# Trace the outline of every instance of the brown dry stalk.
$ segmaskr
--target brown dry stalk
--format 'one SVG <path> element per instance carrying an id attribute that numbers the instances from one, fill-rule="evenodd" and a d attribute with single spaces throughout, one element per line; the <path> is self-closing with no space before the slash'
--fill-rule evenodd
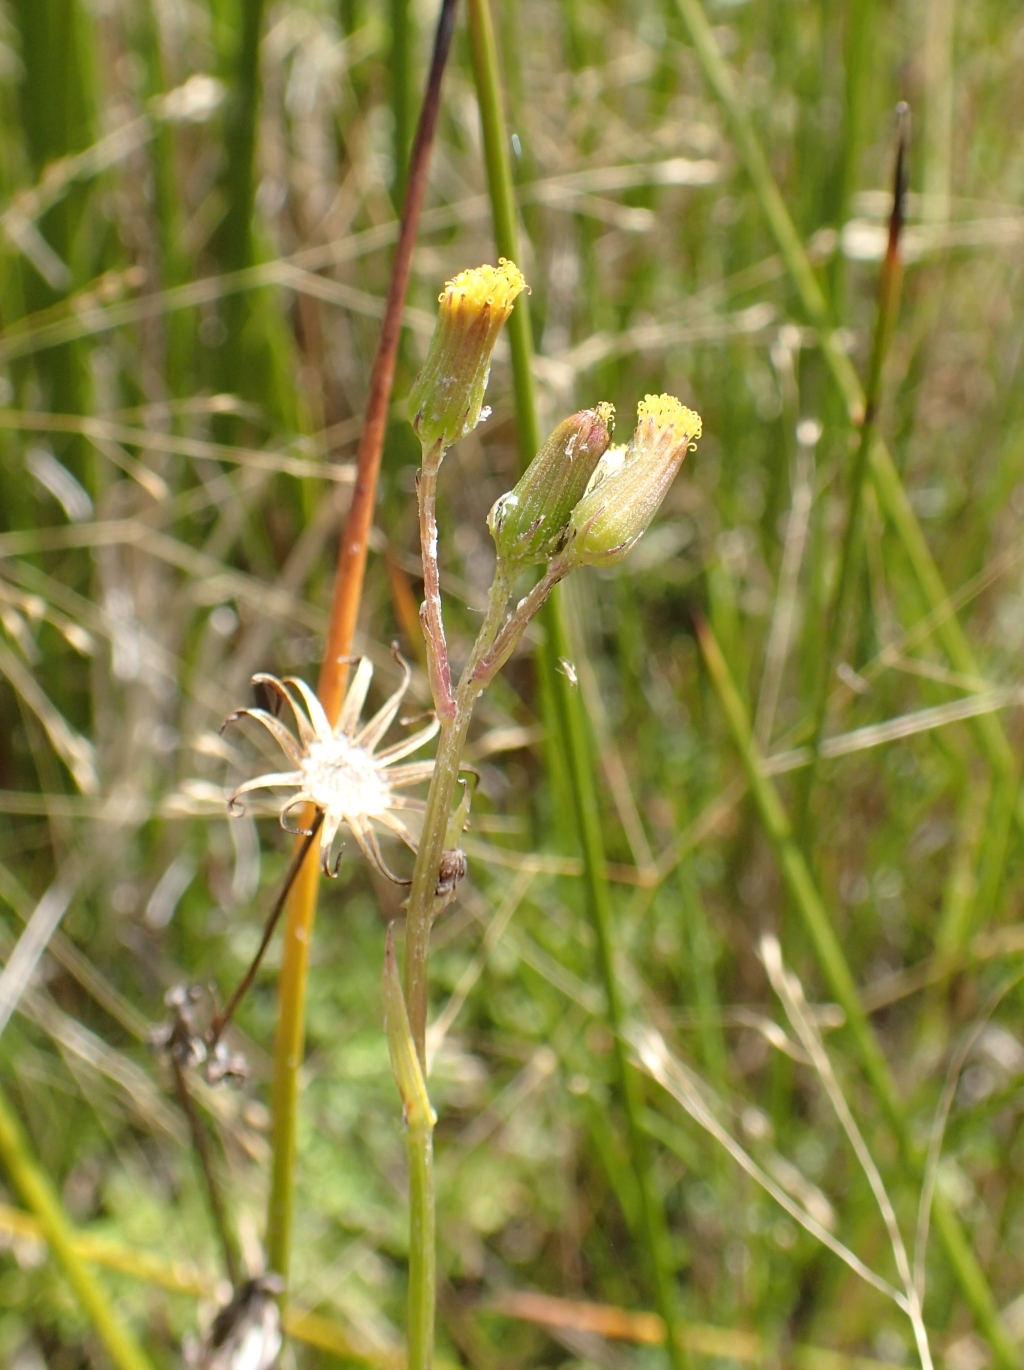
<path id="1" fill-rule="evenodd" d="M 440 87 L 452 35 L 457 0 L 443 0 L 428 83 L 412 153 L 403 211 L 381 331 L 371 374 L 363 427 L 357 450 L 357 474 L 353 495 L 342 532 L 330 619 L 318 690 L 326 712 L 332 723 L 339 713 L 347 679 L 347 657 L 351 650 L 359 608 L 376 496 L 377 484 L 413 252 L 426 188 L 430 154 L 440 106 Z"/>
<path id="2" fill-rule="evenodd" d="M 328 632 L 317 692 L 331 723 L 337 719 L 347 684 L 348 666 L 360 604 L 381 459 L 413 251 L 426 188 L 430 154 L 440 107 L 440 88 L 452 38 L 457 0 L 443 0 L 426 89 L 410 161 L 409 175 L 382 325 L 370 378 L 363 426 L 357 452 L 357 474 L 353 496 L 342 531 Z M 311 850 L 295 882 L 287 908 L 280 986 L 272 1106 L 273 1165 L 268 1218 L 268 1257 L 271 1268 L 287 1277 L 291 1227 L 298 1075 L 304 1048 L 305 994 L 319 874 L 317 853 Z"/>

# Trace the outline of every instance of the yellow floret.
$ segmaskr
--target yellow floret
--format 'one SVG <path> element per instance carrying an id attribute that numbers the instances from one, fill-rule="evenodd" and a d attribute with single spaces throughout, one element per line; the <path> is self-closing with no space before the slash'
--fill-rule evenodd
<path id="1" fill-rule="evenodd" d="M 497 267 L 487 264 L 463 270 L 447 283 L 438 298 L 442 307 L 477 310 L 488 308 L 496 309 L 507 315 L 517 297 L 526 286 L 525 278 L 517 266 L 506 258 L 500 258 Z"/>
<path id="2" fill-rule="evenodd" d="M 688 441 L 693 442 L 700 438 L 702 431 L 702 420 L 698 414 L 681 403 L 678 398 L 668 394 L 654 395 L 648 393 L 638 406 L 638 424 L 649 418 L 657 426 L 670 428 L 679 441 L 685 435 Z"/>
<path id="3" fill-rule="evenodd" d="M 610 435 L 614 432 L 616 411 L 614 406 L 611 402 L 603 401 L 594 406 L 595 412 L 606 426 Z"/>

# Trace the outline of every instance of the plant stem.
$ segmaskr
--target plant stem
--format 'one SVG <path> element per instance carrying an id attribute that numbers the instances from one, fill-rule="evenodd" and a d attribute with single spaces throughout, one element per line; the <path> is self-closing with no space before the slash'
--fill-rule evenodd
<path id="1" fill-rule="evenodd" d="M 121 1320 L 104 1290 L 84 1265 L 60 1201 L 49 1179 L 31 1155 L 28 1142 L 4 1092 L 0 1088 L 0 1154 L 10 1179 L 26 1206 L 37 1218 L 46 1241 L 93 1326 L 116 1370 L 152 1370 L 151 1363 Z"/>
<path id="2" fill-rule="evenodd" d="M 237 1290 L 240 1285 L 238 1256 L 223 1200 L 223 1196 L 215 1174 L 208 1138 L 198 1114 L 194 1100 L 189 1089 L 185 1071 L 173 1047 L 169 1055 L 179 1101 L 187 1120 L 202 1172 L 211 1214 L 224 1257 L 226 1270 L 233 1290 Z"/>
<path id="3" fill-rule="evenodd" d="M 406 928 L 405 995 L 412 1035 L 422 1070 L 426 1073 L 426 1027 L 428 1003 L 428 964 L 430 931 L 439 873 L 462 755 L 475 701 L 488 679 L 478 677 L 478 667 L 486 658 L 501 625 L 510 590 L 510 575 L 499 560 L 490 591 L 488 605 L 476 642 L 462 673 L 449 719 L 443 719 L 408 903 Z"/>
<path id="4" fill-rule="evenodd" d="M 850 479 L 849 502 L 840 555 L 838 580 L 829 616 L 825 650 L 820 663 L 810 748 L 811 759 L 798 788 L 796 829 L 805 838 L 811 798 L 834 670 L 842 642 L 846 602 L 856 563 L 856 551 L 869 453 L 874 440 L 876 419 L 881 396 L 884 361 L 897 316 L 902 274 L 900 246 L 906 184 L 906 107 L 901 105 L 898 115 L 900 121 L 894 175 L 893 203 L 890 217 L 888 246 L 880 277 L 877 315 L 865 392 L 865 404 L 857 450 Z"/>
<path id="5" fill-rule="evenodd" d="M 407 1344 L 408 1370 L 429 1370 L 433 1362 L 436 1291 L 436 1230 L 432 1125 L 422 1124 L 408 1128 L 407 1149 L 409 1170 L 410 1237 L 409 1256 L 409 1286 Z"/>
<path id="6" fill-rule="evenodd" d="M 255 199 L 255 157 L 260 86 L 259 51 L 266 0 L 244 0 L 239 6 L 241 25 L 226 120 L 224 185 L 227 207 L 218 235 L 222 265 L 228 270 L 238 269 L 250 264 L 252 256 L 252 222 Z"/>
<path id="7" fill-rule="evenodd" d="M 470 39 L 475 82 L 482 129 L 486 171 L 496 247 L 500 255 L 519 262 L 518 221 L 499 68 L 492 19 L 487 0 L 469 0 Z M 525 470 L 539 448 L 541 439 L 538 422 L 532 372 L 533 345 L 528 294 L 524 292 L 518 296 L 506 327 L 512 355 L 513 377 L 521 466 Z"/>
<path id="8" fill-rule="evenodd" d="M 620 1035 L 611 930 L 611 911 L 593 769 L 578 695 L 565 674 L 554 666 L 566 652 L 566 635 L 560 597 L 549 598 L 544 616 L 546 664 L 562 726 L 573 800 L 585 866 L 588 915 L 595 929 L 606 992 L 609 1021 L 616 1041 L 616 1062 L 630 1142 L 632 1163 L 641 1195 L 643 1225 L 659 1308 L 667 1328 L 667 1345 L 672 1364 L 680 1370 L 685 1355 L 676 1330 L 671 1268 L 664 1213 L 651 1191 L 645 1140 L 638 1125 L 639 1107 L 637 1084 L 629 1069 Z M 494 30 L 488 0 L 469 0 L 470 37 L 496 246 L 500 255 L 519 261 L 518 224 Z M 522 467 L 528 466 L 540 444 L 532 370 L 533 342 L 526 294 L 519 296 L 508 324 Z"/>
<path id="9" fill-rule="evenodd" d="M 207 1034 L 206 1045 L 211 1052 L 216 1048 L 239 1006 L 254 981 L 292 889 L 311 846 L 323 822 L 323 811 L 317 810 L 310 829 L 297 845 L 282 887 L 269 916 L 258 948 L 248 969 L 223 1010 L 216 1014 Z"/>
<path id="10" fill-rule="evenodd" d="M 442 856 L 448 839 L 448 827 L 467 733 L 476 699 L 499 667 L 480 671 L 488 662 L 505 613 L 512 579 L 509 568 L 499 558 L 489 595 L 487 610 L 472 651 L 460 678 L 449 718 L 443 720 L 407 908 L 405 972 L 405 997 L 400 1007 L 407 1015 L 407 1028 L 423 1079 L 426 1075 L 429 946 Z M 433 1117 L 428 1107 L 412 1109 L 407 1101 L 410 1221 L 408 1321 L 408 1370 L 428 1370 L 433 1362 L 436 1246 L 433 1168 Z M 517 630 L 507 649 L 510 653 L 533 615 L 523 612 L 524 599 L 513 619 Z M 437 601 L 437 629 L 443 642 L 439 597 Z M 425 579 L 431 544 L 424 542 Z M 422 504 L 425 472 L 421 472 L 420 495 Z"/>
<path id="11" fill-rule="evenodd" d="M 444 449 L 440 441 L 433 448 L 423 450 L 421 468 L 417 476 L 417 493 L 419 513 L 421 557 L 424 577 L 424 599 L 420 614 L 428 662 L 428 673 L 437 714 L 442 723 L 453 716 L 454 706 L 451 685 L 451 674 L 442 616 L 437 548 L 436 499 L 437 477 Z"/>
<path id="12" fill-rule="evenodd" d="M 430 154 L 440 106 L 440 91 L 454 27 L 456 0 L 442 0 L 431 64 L 417 128 L 385 311 L 371 375 L 364 421 L 357 454 L 357 478 L 340 543 L 338 565 L 318 694 L 330 720 L 337 720 L 347 681 L 347 658 L 351 650 L 360 603 L 381 458 L 412 255 L 425 193 Z M 269 1266 L 287 1279 L 293 1202 L 298 1074 L 303 1057 L 306 989 L 310 945 L 315 917 L 319 870 L 317 854 L 311 849 L 301 868 L 288 903 L 279 994 L 279 1010 L 272 1095 L 272 1172 L 268 1211 L 267 1249 Z"/>
<path id="13" fill-rule="evenodd" d="M 853 1046 L 866 1076 L 897 1139 L 904 1164 L 918 1180 L 923 1175 L 923 1160 L 912 1136 L 901 1094 L 870 1024 L 841 945 L 803 855 L 794 838 L 788 818 L 772 781 L 764 774 L 761 756 L 753 739 L 744 705 L 710 626 L 700 617 L 695 623 L 702 654 L 745 771 L 761 821 L 772 844 L 789 894 L 805 925 L 829 989 L 843 1009 Z M 953 1273 L 998 1363 L 1007 1370 L 1019 1366 L 1018 1355 L 1003 1326 L 989 1286 L 948 1199 L 939 1192 L 934 1199 L 935 1221 Z"/>

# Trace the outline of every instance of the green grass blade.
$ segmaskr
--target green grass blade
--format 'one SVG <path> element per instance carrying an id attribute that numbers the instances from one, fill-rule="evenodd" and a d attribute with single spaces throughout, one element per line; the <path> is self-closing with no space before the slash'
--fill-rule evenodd
<path id="1" fill-rule="evenodd" d="M 94 1328 L 116 1370 L 152 1370 L 151 1363 L 121 1320 L 106 1293 L 83 1263 L 61 1203 L 50 1181 L 31 1154 L 28 1142 L 4 1092 L 0 1089 L 0 1155 L 12 1183 L 26 1206 L 38 1219 L 48 1245 Z"/>
<path id="2" fill-rule="evenodd" d="M 819 344 L 834 380 L 852 416 L 861 419 L 865 404 L 864 392 L 850 360 L 836 338 L 827 302 L 768 164 L 749 115 L 744 106 L 731 71 L 718 50 L 712 31 L 699 0 L 674 0 L 695 48 L 703 73 L 725 112 L 731 131 L 806 314 L 819 331 Z M 939 611 L 936 631 L 955 671 L 966 673 L 976 672 L 973 654 L 956 617 L 943 611 L 949 597 L 886 444 L 879 439 L 873 443 L 870 455 L 871 472 L 884 510 L 906 551 L 923 598 L 932 612 Z M 978 723 L 976 733 L 990 765 L 1004 772 L 1013 768 L 1013 754 L 1000 723 L 993 717 Z"/>

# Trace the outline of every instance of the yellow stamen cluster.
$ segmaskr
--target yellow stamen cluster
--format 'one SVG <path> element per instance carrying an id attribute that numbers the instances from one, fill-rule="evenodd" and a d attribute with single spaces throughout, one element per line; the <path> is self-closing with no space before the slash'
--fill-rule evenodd
<path id="1" fill-rule="evenodd" d="M 638 406 L 637 423 L 632 439 L 626 449 L 610 448 L 598 464 L 584 494 L 575 507 L 570 518 L 565 558 L 567 564 L 613 565 L 624 558 L 641 537 L 661 503 L 686 456 L 702 433 L 701 417 L 670 394 L 648 395 Z"/>
<path id="2" fill-rule="evenodd" d="M 518 295 L 527 288 L 525 278 L 517 266 L 506 258 L 500 258 L 497 268 L 486 263 L 476 268 L 464 269 L 446 284 L 438 299 L 443 309 L 481 311 L 488 308 L 498 310 L 507 318 Z"/>
<path id="3" fill-rule="evenodd" d="M 483 403 L 493 348 L 518 295 L 528 287 L 517 265 L 502 257 L 497 267 L 488 264 L 462 271 L 447 283 L 439 298 L 440 310 L 426 361 L 409 395 L 410 418 L 423 446 L 433 452 L 432 460 L 439 463 L 442 451 L 474 428 L 483 415 Z"/>
<path id="4" fill-rule="evenodd" d="M 666 394 L 657 395 L 647 394 L 638 406 L 637 422 L 638 433 L 641 426 L 647 425 L 650 439 L 667 438 L 671 441 L 680 442 L 685 438 L 688 447 L 700 439 L 702 432 L 702 419 L 696 412 L 686 407 L 674 396 Z"/>

